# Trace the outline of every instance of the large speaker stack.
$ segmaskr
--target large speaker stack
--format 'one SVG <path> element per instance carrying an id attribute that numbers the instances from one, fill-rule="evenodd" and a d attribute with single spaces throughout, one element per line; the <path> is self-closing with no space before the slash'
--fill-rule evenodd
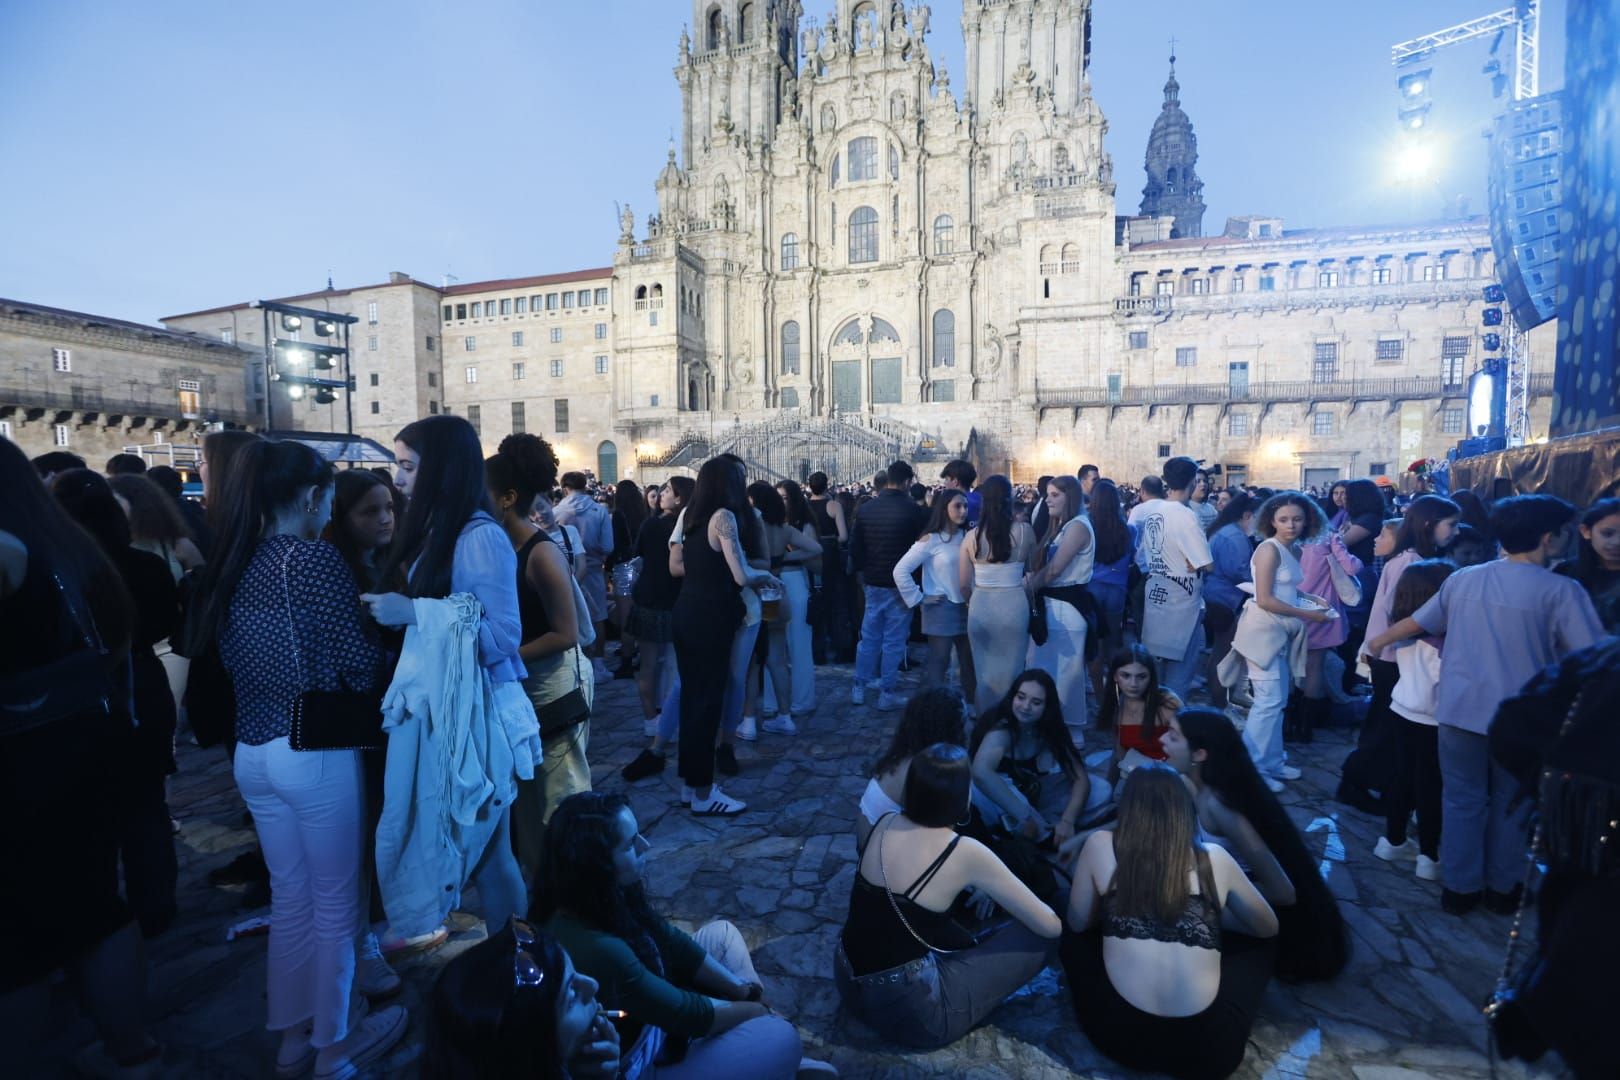
<path id="1" fill-rule="evenodd" d="M 1514 321 L 1525 330 L 1557 316 L 1557 289 L 1560 252 L 1559 215 L 1562 198 L 1562 93 L 1551 93 L 1513 103 L 1495 122 L 1490 145 L 1490 166 L 1488 184 L 1491 235 L 1499 279 Z"/>

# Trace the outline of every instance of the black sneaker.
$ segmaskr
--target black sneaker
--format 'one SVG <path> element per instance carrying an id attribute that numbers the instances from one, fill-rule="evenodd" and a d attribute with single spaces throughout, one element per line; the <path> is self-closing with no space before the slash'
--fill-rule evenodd
<path id="1" fill-rule="evenodd" d="M 1522 895 L 1523 888 L 1521 883 L 1508 892 L 1504 893 L 1489 889 L 1484 890 L 1483 905 L 1487 911 L 1499 915 L 1512 916 L 1518 912 Z"/>
<path id="2" fill-rule="evenodd" d="M 632 783 L 661 773 L 666 766 L 667 760 L 666 755 L 656 754 L 649 749 L 644 749 L 639 756 L 621 770 L 622 779 Z"/>
<path id="3" fill-rule="evenodd" d="M 1383 817 L 1383 806 L 1380 798 L 1346 780 L 1341 780 L 1335 795 L 1336 801 L 1352 807 L 1362 812 L 1375 817 Z"/>
<path id="4" fill-rule="evenodd" d="M 729 776 L 738 776 L 740 769 L 732 744 L 723 742 L 716 750 L 715 759 L 715 768 L 717 772 Z"/>
<path id="5" fill-rule="evenodd" d="M 1455 915 L 1464 915 L 1470 912 L 1480 904 L 1482 896 L 1480 892 L 1459 893 L 1448 889 L 1442 889 L 1441 902 L 1442 910 L 1448 914 Z"/>

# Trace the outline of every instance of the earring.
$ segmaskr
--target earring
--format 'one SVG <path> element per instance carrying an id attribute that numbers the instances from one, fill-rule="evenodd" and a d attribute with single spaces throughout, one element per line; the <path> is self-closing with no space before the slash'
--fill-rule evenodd
<path id="1" fill-rule="evenodd" d="M 306 513 L 313 514 L 317 512 L 317 507 L 313 504 L 306 504 Z"/>

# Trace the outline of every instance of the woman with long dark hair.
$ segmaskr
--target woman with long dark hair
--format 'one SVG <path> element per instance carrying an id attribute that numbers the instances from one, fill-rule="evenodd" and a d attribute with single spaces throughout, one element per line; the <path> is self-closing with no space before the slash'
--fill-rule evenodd
<path id="1" fill-rule="evenodd" d="M 188 630 L 191 638 L 213 637 L 236 692 L 235 778 L 252 817 L 270 874 L 272 927 L 268 945 L 268 1028 L 281 1034 L 277 1071 L 315 1067 L 318 1074 L 338 1075 L 378 1060 L 405 1032 L 408 1020 L 404 1007 L 388 1007 L 357 1022 L 351 996 L 381 982 L 386 968 L 380 956 L 356 958 L 356 938 L 361 928 L 362 774 L 359 750 L 296 750 L 290 744 L 294 706 L 305 692 L 373 688 L 381 676 L 382 650 L 362 630 L 357 584 L 337 550 L 317 538 L 331 516 L 334 477 L 332 466 L 299 442 L 260 442 L 242 447 L 218 509 L 220 547 L 201 574 Z"/>
<path id="2" fill-rule="evenodd" d="M 1141 759 L 1162 760 L 1164 755 L 1159 739 L 1170 720 L 1183 704 L 1174 692 L 1158 683 L 1157 659 L 1139 644 L 1133 644 L 1111 655 L 1107 667 L 1108 678 L 1099 708 L 1098 729 L 1115 732 L 1114 751 L 1109 773 L 1110 781 L 1117 784 L 1120 775 L 1141 763 Z"/>
<path id="3" fill-rule="evenodd" d="M 643 524 L 636 545 L 644 564 L 635 586 L 632 622 L 642 660 L 638 672 L 638 690 L 644 714 L 644 732 L 651 744 L 619 772 L 628 783 L 661 773 L 666 763 L 665 747 L 677 735 L 679 710 L 673 639 L 673 611 L 683 580 L 670 573 L 670 542 L 678 517 L 689 503 L 695 484 L 689 476 L 674 476 L 659 489 L 660 513 Z"/>
<path id="4" fill-rule="evenodd" d="M 1049 672 L 1031 668 L 1016 677 L 1006 697 L 976 721 L 970 743 L 975 804 L 987 821 L 1036 841 L 1049 839 L 1059 847 L 1071 839 L 1085 816 L 1107 803 L 1111 790 L 1106 782 L 1092 783 L 1065 721 L 1057 688 Z"/>
<path id="5" fill-rule="evenodd" d="M 162 662 L 154 649 L 179 628 L 179 602 L 169 564 L 161 557 L 132 545 L 130 527 L 109 481 L 85 468 L 59 473 L 51 484 L 54 497 L 85 530 L 94 536 L 118 572 L 133 603 L 135 622 L 129 651 L 133 712 L 119 732 L 119 781 L 108 794 L 116 804 L 125 892 L 147 938 L 161 934 L 175 919 L 178 867 L 165 788 L 166 777 L 176 770 L 173 747 L 177 709 Z M 126 475 L 123 479 L 151 484 L 142 476 Z"/>
<path id="6" fill-rule="evenodd" d="M 0 879 L 0 1029 L 23 1035 L 12 1048 L 16 1068 L 30 1072 L 28 1032 L 42 1030 L 50 1009 L 49 975 L 65 967 L 101 1039 L 79 1057 L 91 1074 L 113 1075 L 116 1069 L 152 1068 L 162 1050 L 144 1031 L 145 967 L 140 930 L 119 893 L 117 807 L 94 793 L 114 790 L 126 765 L 119 750 L 130 722 L 109 704 L 128 677 L 127 658 L 136 618 L 119 574 L 100 546 L 48 493 L 35 469 L 14 442 L 0 438 L 0 693 L 6 707 L 0 726 L 0 847 L 7 855 Z"/>
<path id="7" fill-rule="evenodd" d="M 1305 841 L 1257 770 L 1240 737 L 1224 715 L 1205 708 L 1184 708 L 1160 738 L 1169 764 L 1189 780 L 1204 834 L 1229 849 L 1247 868 L 1257 887 L 1276 911 L 1281 924 L 1276 972 L 1284 978 L 1304 980 L 1331 979 L 1343 969 L 1349 955 L 1349 938 L 1339 907 L 1321 874 L 1321 858 L 1308 850 Z"/>
<path id="8" fill-rule="evenodd" d="M 1102 668 L 1106 658 L 1114 654 L 1125 643 L 1126 615 L 1131 572 L 1134 566 L 1138 530 L 1128 524 L 1118 486 L 1111 480 L 1102 477 L 1093 484 L 1087 503 L 1088 520 L 1096 545 L 1091 579 L 1087 587 L 1095 601 L 1103 624 L 1097 657 L 1092 662 L 1091 669 L 1094 687 L 1100 696 L 1104 689 Z"/>
<path id="9" fill-rule="evenodd" d="M 476 658 L 491 685 L 521 684 L 528 674 L 520 654 L 523 626 L 517 588 L 517 560 L 508 535 L 495 520 L 485 478 L 481 444 L 474 428 L 463 418 L 442 414 L 415 421 L 401 430 L 396 438 L 397 489 L 408 500 L 406 513 L 384 570 L 384 580 L 405 579 L 405 593 L 361 594 L 378 624 L 399 628 L 416 622 L 414 598 L 442 599 L 453 594 L 471 593 L 480 604 Z M 487 925 L 497 925 L 526 907 L 524 884 L 511 846 L 509 805 L 487 811 L 498 819 L 484 852 L 466 852 Z M 532 779 L 539 755 L 538 739 L 519 739 L 511 744 L 517 781 Z M 499 787 L 515 783 L 513 777 L 489 777 Z"/>
<path id="10" fill-rule="evenodd" d="M 784 562 L 781 575 L 785 592 L 787 657 L 792 680 L 792 713 L 809 716 L 817 708 L 813 638 L 809 621 L 812 590 L 811 579 L 822 571 L 825 552 L 819 536 L 819 525 L 799 484 L 791 479 L 777 482 L 776 491 L 784 502 L 786 527 L 801 534 L 799 543 L 790 539 L 790 557 Z M 780 711 L 787 712 L 779 698 L 777 703 Z"/>
<path id="11" fill-rule="evenodd" d="M 175 502 L 143 474 L 121 474 L 108 477 L 108 483 L 124 508 L 129 521 L 132 544 L 136 549 L 149 552 L 163 559 L 174 581 L 178 582 L 185 572 L 200 568 L 205 560 Z"/>
<path id="12" fill-rule="evenodd" d="M 1030 605 L 1023 586 L 1028 561 L 1036 546 L 1035 534 L 1027 522 L 1015 521 L 1011 485 L 1006 475 L 989 475 L 978 490 L 981 496 L 981 516 L 977 526 L 968 532 L 962 547 L 958 571 L 960 591 L 968 603 L 968 630 L 978 682 L 976 704 L 979 713 L 987 711 L 1008 694 L 1014 678 L 1026 665 Z"/>
<path id="13" fill-rule="evenodd" d="M 888 1040 L 909 1047 L 932 1049 L 948 1045 L 982 1022 L 1004 999 L 1043 969 L 1062 926 L 1056 915 L 987 846 L 955 830 L 969 821 L 972 784 L 969 756 L 961 746 L 941 742 L 912 754 L 902 793 L 903 812 L 883 814 L 858 852 L 858 863 L 846 921 L 834 957 L 834 974 L 844 1006 Z M 952 914 L 963 894 L 984 894 L 1012 918 L 977 937 Z"/>
<path id="14" fill-rule="evenodd" d="M 1209 527 L 1208 535 L 1213 564 L 1204 580 L 1203 593 L 1205 604 L 1204 621 L 1212 636 L 1207 679 L 1210 695 L 1217 708 L 1226 709 L 1229 700 L 1227 689 L 1214 674 L 1229 650 L 1236 630 L 1238 613 L 1246 598 L 1241 586 L 1252 581 L 1250 563 L 1253 553 L 1254 516 L 1261 503 L 1247 492 L 1239 491 L 1232 495 Z"/>
<path id="15" fill-rule="evenodd" d="M 619 480 L 614 490 L 610 519 L 614 545 L 604 565 L 613 588 L 612 618 L 620 633 L 619 666 L 615 674 L 618 678 L 633 678 L 639 654 L 636 639 L 629 632 L 632 607 L 632 593 L 637 577 L 642 569 L 635 547 L 639 531 L 649 515 L 647 502 L 639 486 L 630 479 Z"/>
<path id="16" fill-rule="evenodd" d="M 524 689 L 539 719 L 556 712 L 562 719 L 540 726 L 544 761 L 533 780 L 519 780 L 517 801 L 513 810 L 513 837 L 526 883 L 536 883 L 543 851 L 545 826 L 563 799 L 592 787 L 587 755 L 595 684 L 580 644 L 578 612 L 567 562 L 547 533 L 529 520 L 528 513 L 536 495 L 556 482 L 558 459 L 550 444 L 533 434 L 513 434 L 502 440 L 497 454 L 485 461 L 486 485 L 517 559 L 516 587 L 523 633 L 519 653 L 525 667 Z M 563 716 L 559 704 L 577 692 L 572 715 Z"/>
<path id="17" fill-rule="evenodd" d="M 1055 682 L 1074 745 L 1083 746 L 1087 717 L 1086 686 L 1090 678 L 1086 658 L 1089 614 L 1095 617 L 1087 584 L 1092 576 L 1096 544 L 1084 509 L 1084 499 L 1078 480 L 1066 474 L 1049 479 L 1043 493 L 1047 527 L 1032 556 L 1025 590 L 1045 608 L 1048 639 L 1043 643 L 1030 642 L 1025 663 L 1050 672 Z"/>
<path id="18" fill-rule="evenodd" d="M 792 612 L 786 588 L 790 578 L 797 580 L 801 602 L 809 593 L 803 570 L 807 561 L 820 556 L 821 548 L 815 535 L 788 524 L 785 501 L 771 484 L 758 480 L 747 487 L 748 498 L 758 517 L 770 569 L 780 575 L 784 588 L 770 602 L 762 596 L 761 644 L 755 648 L 750 666 L 743 721 L 735 733 L 738 738 L 753 742 L 761 728 L 770 733 L 789 735 L 798 734 L 792 716 L 792 703 L 807 696 L 813 709 L 813 669 L 798 672 L 790 668 L 787 635 Z M 754 708 L 763 695 L 762 676 L 769 673 L 776 714 L 756 724 Z M 811 693 L 803 694 L 799 684 L 808 678 L 812 683 Z"/>
<path id="19" fill-rule="evenodd" d="M 860 800 L 856 829 L 857 843 L 863 846 L 872 828 L 885 814 L 901 812 L 903 794 L 911 758 L 926 748 L 940 743 L 965 747 L 967 742 L 966 728 L 967 708 L 963 695 L 950 687 L 933 685 L 919 691 L 909 700 L 887 748 L 872 767 L 872 774 Z"/>
<path id="20" fill-rule="evenodd" d="M 1226 850 L 1200 838 L 1198 815 L 1188 789 L 1174 771 L 1157 765 L 1135 769 L 1122 785 L 1117 826 L 1090 835 L 1076 860 L 1061 954 L 1077 1019 L 1093 1045 L 1127 1067 L 1184 1078 L 1225 1078 L 1238 1068 L 1271 971 L 1278 917 Z"/>
<path id="21" fill-rule="evenodd" d="M 961 550 L 968 513 L 967 494 L 959 490 L 943 489 L 936 494 L 928 523 L 923 533 L 896 565 L 892 576 L 903 602 L 914 608 L 921 604 L 923 632 L 928 641 L 929 653 L 924 669 L 923 685 L 933 687 L 944 686 L 952 650 L 955 650 L 963 695 L 970 703 L 976 695 L 976 680 L 970 643 L 967 634 L 967 606 L 963 599 L 960 584 Z M 912 575 L 921 569 L 921 587 Z"/>
<path id="22" fill-rule="evenodd" d="M 1381 489 L 1371 480 L 1363 478 L 1348 481 L 1345 490 L 1346 521 L 1338 530 L 1346 550 L 1362 565 L 1358 577 L 1361 588 L 1360 604 L 1348 606 L 1348 629 L 1346 639 L 1336 650 L 1346 666 L 1341 686 L 1348 694 L 1357 682 L 1355 661 L 1364 638 L 1374 595 L 1378 584 L 1373 549 L 1385 518 L 1389 516 Z"/>
<path id="23" fill-rule="evenodd" d="M 514 916 L 507 925 L 449 961 L 433 984 L 429 1028 L 422 1074 L 440 1080 L 614 1080 L 619 1074 L 620 1050 L 617 1030 L 598 1006 L 596 981 L 579 971 L 553 936 Z"/>
<path id="24" fill-rule="evenodd" d="M 1580 545 L 1576 559 L 1557 568 L 1556 572 L 1572 577 L 1585 588 L 1606 631 L 1612 634 L 1620 631 L 1620 499 L 1610 498 L 1597 501 L 1579 519 Z"/>
<path id="25" fill-rule="evenodd" d="M 1387 793 L 1395 781 L 1395 738 L 1399 725 L 1389 706 L 1398 677 L 1396 646 L 1363 656 L 1370 669 L 1373 695 L 1358 734 L 1357 747 L 1344 761 L 1337 799 L 1381 814 L 1383 805 L 1371 792 Z M 1442 557 L 1456 534 L 1462 511 L 1458 504 L 1439 495 L 1425 494 L 1414 500 L 1397 528 L 1391 550 L 1384 557 L 1383 567 L 1367 616 L 1365 640 L 1376 639 L 1393 624 L 1392 609 L 1396 587 L 1405 569 L 1418 561 Z"/>
<path id="26" fill-rule="evenodd" d="M 198 464 L 199 478 L 203 486 L 203 500 L 208 527 L 216 533 L 216 541 L 225 492 L 237 482 L 235 463 L 239 454 L 248 447 L 263 440 L 258 434 L 239 428 L 211 432 L 204 437 Z M 203 552 L 206 558 L 213 558 L 215 552 Z"/>
<path id="27" fill-rule="evenodd" d="M 579 971 L 596 981 L 602 1005 L 628 1014 L 623 1023 L 623 1076 L 630 1080 L 642 1077 L 675 1080 L 738 1076 L 777 1080 L 803 1075 L 802 1044 L 793 1025 L 767 1008 L 766 993 L 740 933 L 728 921 L 711 922 L 688 937 L 654 910 L 646 894 L 645 875 L 648 845 L 625 798 L 616 794 L 589 792 L 572 796 L 559 806 L 546 838 L 543 885 L 533 919 L 568 951 Z M 684 1055 L 674 1047 L 684 1042 Z"/>
<path id="28" fill-rule="evenodd" d="M 740 590 L 745 586 L 782 585 L 771 573 L 750 566 L 748 551 L 757 548 L 759 525 L 748 501 L 744 469 L 733 457 L 720 456 L 703 463 L 684 519 L 682 547 L 671 555 L 672 574 L 679 563 L 684 581 L 673 612 L 674 645 L 681 682 L 679 748 L 680 776 L 691 792 L 690 807 L 699 816 L 731 816 L 747 807 L 714 786 L 715 744 L 725 703 L 733 641 L 743 621 L 744 607 Z"/>
<path id="29" fill-rule="evenodd" d="M 394 492 L 391 484 L 369 471 L 351 468 L 336 475 L 332 517 L 323 537 L 336 547 L 364 592 L 378 592 L 383 586 L 381 575 L 395 531 Z"/>

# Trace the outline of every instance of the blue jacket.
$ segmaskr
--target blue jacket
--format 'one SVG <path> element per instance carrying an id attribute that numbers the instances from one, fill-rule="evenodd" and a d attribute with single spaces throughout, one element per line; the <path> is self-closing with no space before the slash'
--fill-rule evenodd
<path id="1" fill-rule="evenodd" d="M 1252 581 L 1250 566 L 1254 548 L 1238 524 L 1227 524 L 1210 538 L 1210 547 L 1214 564 L 1204 580 L 1203 595 L 1206 602 L 1214 602 L 1234 612 L 1249 595 L 1237 589 L 1239 584 Z"/>

